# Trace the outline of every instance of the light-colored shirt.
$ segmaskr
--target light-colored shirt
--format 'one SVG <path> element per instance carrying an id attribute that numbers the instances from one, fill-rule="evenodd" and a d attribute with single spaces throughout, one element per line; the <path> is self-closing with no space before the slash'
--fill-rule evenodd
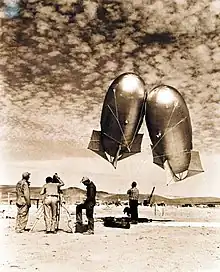
<path id="1" fill-rule="evenodd" d="M 30 205 L 30 190 L 28 182 L 24 179 L 23 179 L 17 183 L 16 188 L 16 203 L 19 205 Z"/>
<path id="2" fill-rule="evenodd" d="M 46 183 L 48 184 L 44 184 L 40 193 L 41 195 L 45 194 L 47 196 L 59 196 L 59 190 L 60 184 L 58 183 Z"/>
<path id="3" fill-rule="evenodd" d="M 127 193 L 129 196 L 129 200 L 138 200 L 139 196 L 139 190 L 135 187 L 130 189 L 127 191 Z"/>

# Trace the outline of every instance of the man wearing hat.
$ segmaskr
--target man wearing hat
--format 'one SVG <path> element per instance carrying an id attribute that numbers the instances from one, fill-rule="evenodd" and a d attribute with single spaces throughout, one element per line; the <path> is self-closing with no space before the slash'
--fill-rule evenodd
<path id="1" fill-rule="evenodd" d="M 127 192 L 127 193 L 129 196 L 129 202 L 131 218 L 131 223 L 133 224 L 137 224 L 138 222 L 138 205 L 139 191 L 136 186 L 137 186 L 137 184 L 134 180 L 134 182 L 132 182 L 131 187 Z"/>
<path id="2" fill-rule="evenodd" d="M 29 189 L 30 183 L 29 181 L 30 177 L 30 173 L 28 172 L 24 172 L 22 175 L 22 179 L 17 183 L 16 188 L 16 202 L 17 210 L 16 227 L 16 231 L 17 233 L 21 233 L 24 232 L 27 225 L 28 220 L 29 208 L 31 207 L 30 192 L 30 187 Z"/>
<path id="3" fill-rule="evenodd" d="M 95 199 L 96 195 L 96 187 L 94 183 L 87 177 L 83 177 L 81 181 L 86 187 L 87 189 L 87 197 L 84 203 L 77 205 L 76 210 L 76 224 L 81 225 L 83 225 L 82 218 L 82 209 L 86 209 L 86 214 L 88 221 L 88 230 L 83 234 L 94 234 L 94 220 L 93 215 L 94 211 L 94 207 L 96 203 Z"/>

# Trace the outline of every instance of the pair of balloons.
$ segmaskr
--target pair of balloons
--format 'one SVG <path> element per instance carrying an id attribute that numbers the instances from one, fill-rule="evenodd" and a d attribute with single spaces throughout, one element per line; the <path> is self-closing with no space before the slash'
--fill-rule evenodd
<path id="1" fill-rule="evenodd" d="M 110 162 L 116 169 L 118 161 L 141 151 L 141 145 L 143 134 L 138 133 L 145 116 L 145 121 L 152 144 L 151 146 L 154 163 L 163 168 L 168 170 L 171 175 L 171 179 L 178 181 L 190 176 L 203 172 L 200 159 L 198 152 L 192 150 L 192 130 L 189 112 L 186 104 L 181 94 L 173 87 L 166 85 L 161 85 L 154 88 L 147 94 L 144 81 L 139 75 L 132 73 L 124 73 L 117 77 L 111 84 L 106 94 L 103 104 L 101 116 L 101 131 L 93 131 L 91 139 L 88 148 L 95 152 Z"/>

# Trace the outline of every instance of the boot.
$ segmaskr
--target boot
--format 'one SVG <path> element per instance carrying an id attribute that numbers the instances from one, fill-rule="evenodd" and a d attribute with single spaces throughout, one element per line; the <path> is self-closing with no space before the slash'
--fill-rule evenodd
<path id="1" fill-rule="evenodd" d="M 94 231 L 93 230 L 89 230 L 85 232 L 84 231 L 83 235 L 93 235 L 94 233 Z"/>

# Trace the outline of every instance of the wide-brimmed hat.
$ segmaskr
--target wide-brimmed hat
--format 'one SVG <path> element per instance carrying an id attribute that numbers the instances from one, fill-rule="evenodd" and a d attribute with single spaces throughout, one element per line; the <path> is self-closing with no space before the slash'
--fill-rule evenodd
<path id="1" fill-rule="evenodd" d="M 30 177 L 31 173 L 27 172 L 23 172 L 25 173 L 22 173 L 22 178 L 26 178 Z"/>
<path id="2" fill-rule="evenodd" d="M 84 176 L 81 181 L 83 183 L 86 181 L 90 181 L 90 179 L 88 177 Z"/>

